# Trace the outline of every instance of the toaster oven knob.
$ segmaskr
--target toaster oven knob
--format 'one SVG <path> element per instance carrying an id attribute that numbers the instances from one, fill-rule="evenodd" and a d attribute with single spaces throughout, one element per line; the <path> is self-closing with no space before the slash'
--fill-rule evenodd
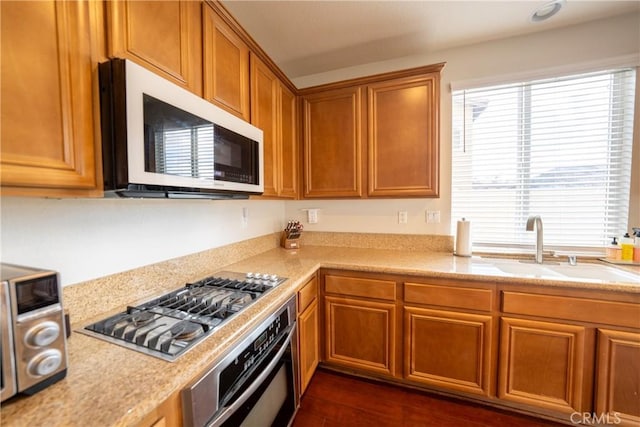
<path id="1" fill-rule="evenodd" d="M 55 341 L 58 337 L 60 333 L 60 326 L 56 322 L 50 321 L 46 321 L 36 325 L 28 330 L 25 336 L 25 340 L 27 345 L 42 347 L 43 346 L 47 346 Z"/>
<path id="2" fill-rule="evenodd" d="M 55 349 L 49 349 L 39 354 L 30 361 L 27 368 L 30 375 L 35 377 L 48 375 L 56 371 L 60 366 L 62 362 L 62 355 L 60 351 Z"/>

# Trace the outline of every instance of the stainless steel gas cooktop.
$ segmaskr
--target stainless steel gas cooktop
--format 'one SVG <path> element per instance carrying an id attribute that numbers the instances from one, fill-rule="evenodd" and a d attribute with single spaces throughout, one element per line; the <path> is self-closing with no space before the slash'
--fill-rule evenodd
<path id="1" fill-rule="evenodd" d="M 225 322 L 251 304 L 267 292 L 288 279 L 268 274 L 238 273 L 225 271 L 193 283 L 188 283 L 183 287 L 137 306 L 128 306 L 126 310 L 85 327 L 80 332 L 169 361 L 173 361 L 211 334 Z"/>

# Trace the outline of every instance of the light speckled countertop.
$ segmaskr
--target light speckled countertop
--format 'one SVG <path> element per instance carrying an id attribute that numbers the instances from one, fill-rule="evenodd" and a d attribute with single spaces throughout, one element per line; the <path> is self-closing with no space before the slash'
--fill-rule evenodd
<path id="1" fill-rule="evenodd" d="M 234 258 L 220 258 L 232 262 L 211 268 L 211 259 L 206 260 L 208 267 L 181 273 L 181 263 L 174 260 L 169 263 L 175 283 L 155 287 L 141 280 L 135 290 L 119 290 L 113 298 L 115 302 L 107 313 L 98 301 L 109 296 L 109 287 L 99 281 L 64 288 L 65 305 L 70 311 L 74 330 L 136 302 L 182 286 L 185 277 L 197 279 L 220 270 L 266 272 L 289 278 L 286 282 L 265 295 L 225 324 L 218 332 L 204 340 L 176 361 L 171 363 L 85 335 L 74 332 L 68 341 L 69 372 L 65 379 L 30 397 L 19 397 L 1 405 L 0 422 L 3 426 L 132 426 L 139 422 L 159 404 L 199 375 L 251 327 L 290 298 L 305 281 L 321 267 L 386 273 L 413 274 L 429 277 L 485 280 L 495 283 L 524 283 L 544 286 L 607 289 L 615 292 L 640 293 L 640 284 L 594 282 L 587 284 L 576 281 L 543 279 L 532 277 L 518 278 L 491 268 L 479 258 L 458 258 L 449 253 L 418 250 L 387 250 L 323 246 L 307 246 L 295 251 L 269 247 L 278 239 L 269 236 L 264 251 L 244 249 Z M 147 268 L 152 276 L 170 267 L 154 265 Z M 261 247 L 253 242 L 246 247 Z M 138 269 L 136 274 L 143 275 L 144 269 Z M 226 250 L 233 252 L 238 245 Z"/>

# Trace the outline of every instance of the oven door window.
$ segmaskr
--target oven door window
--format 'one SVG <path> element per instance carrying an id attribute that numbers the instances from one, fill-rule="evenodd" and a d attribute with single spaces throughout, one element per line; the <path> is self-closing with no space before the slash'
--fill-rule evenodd
<path id="1" fill-rule="evenodd" d="M 282 357 L 280 361 L 270 373 L 265 380 L 247 400 L 244 404 L 233 413 L 221 426 L 228 427 L 248 427 L 287 426 L 292 419 L 296 409 L 293 368 L 290 347 Z M 256 371 L 261 372 L 272 359 L 267 357 Z M 238 395 L 243 392 L 239 389 Z M 234 401 L 232 397 L 230 404 Z"/>

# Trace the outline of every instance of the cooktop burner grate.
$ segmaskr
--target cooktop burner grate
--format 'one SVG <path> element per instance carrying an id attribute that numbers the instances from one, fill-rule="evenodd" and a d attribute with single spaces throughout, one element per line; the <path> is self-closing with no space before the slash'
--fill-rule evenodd
<path id="1" fill-rule="evenodd" d="M 227 272 L 221 272 L 216 276 L 208 277 L 151 300 L 138 306 L 129 306 L 125 311 L 86 326 L 81 332 L 166 360 L 173 361 L 201 340 L 208 336 L 218 327 L 232 316 L 245 308 L 274 287 L 287 280 L 273 275 L 258 275 Z"/>

